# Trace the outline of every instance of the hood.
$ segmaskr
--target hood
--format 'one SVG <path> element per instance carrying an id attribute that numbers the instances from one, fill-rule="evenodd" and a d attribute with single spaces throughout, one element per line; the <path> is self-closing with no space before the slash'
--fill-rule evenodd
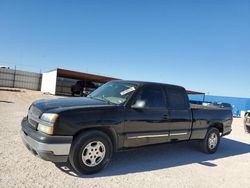
<path id="1" fill-rule="evenodd" d="M 39 100 L 34 102 L 33 105 L 41 111 L 44 112 L 53 109 L 57 109 L 73 107 L 78 107 L 103 106 L 110 106 L 112 105 L 108 104 L 104 101 L 103 101 L 96 99 L 85 97 L 71 97 L 67 98 L 51 99 L 47 99 Z"/>

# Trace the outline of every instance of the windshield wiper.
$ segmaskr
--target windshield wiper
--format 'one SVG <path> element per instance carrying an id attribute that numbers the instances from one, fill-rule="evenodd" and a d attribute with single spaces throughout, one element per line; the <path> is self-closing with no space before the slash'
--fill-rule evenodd
<path id="1" fill-rule="evenodd" d="M 109 104 L 116 104 L 112 102 L 103 96 L 101 96 L 101 100 L 102 100 L 108 103 Z"/>
<path id="2" fill-rule="evenodd" d="M 113 103 L 107 99 L 103 96 L 95 97 L 91 96 L 87 96 L 93 99 L 95 99 L 103 101 L 109 104 L 116 104 L 114 103 Z"/>

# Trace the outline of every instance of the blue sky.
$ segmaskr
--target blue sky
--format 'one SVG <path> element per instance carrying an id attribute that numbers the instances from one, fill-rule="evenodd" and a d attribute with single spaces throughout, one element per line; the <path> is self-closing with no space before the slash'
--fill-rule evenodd
<path id="1" fill-rule="evenodd" d="M 181 85 L 189 89 L 207 92 L 212 95 L 250 97 L 249 71 L 250 67 L 250 0 L 244 0 L 188 0 L 161 0 L 141 1 L 137 0 L 109 1 L 102 0 L 80 1 L 47 0 L 35 1 L 18 1 L 0 0 L 0 65 L 15 66 L 19 69 L 39 72 L 43 72 L 59 67 L 73 70 L 105 75 L 124 79 L 156 81 Z"/>

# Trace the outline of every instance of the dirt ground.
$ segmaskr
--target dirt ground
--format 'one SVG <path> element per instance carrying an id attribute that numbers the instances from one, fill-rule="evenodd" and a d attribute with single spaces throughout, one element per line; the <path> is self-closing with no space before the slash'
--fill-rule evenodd
<path id="1" fill-rule="evenodd" d="M 110 165 L 100 173 L 89 176 L 77 176 L 67 164 L 55 164 L 44 161 L 32 155 L 25 147 L 22 143 L 20 136 L 20 123 L 22 118 L 26 115 L 29 105 L 35 100 L 43 98 L 55 98 L 54 96 L 46 95 L 36 91 L 23 90 L 20 92 L 6 91 L 0 90 L 0 187 L 85 187 L 161 187 L 235 187 L 239 188 L 250 187 L 250 134 L 245 134 L 242 119 L 234 119 L 233 126 L 233 131 L 230 135 L 223 138 L 217 153 L 210 155 L 204 154 L 199 151 L 198 143 L 182 143 L 171 145 L 162 145 L 123 152 L 115 154 Z"/>

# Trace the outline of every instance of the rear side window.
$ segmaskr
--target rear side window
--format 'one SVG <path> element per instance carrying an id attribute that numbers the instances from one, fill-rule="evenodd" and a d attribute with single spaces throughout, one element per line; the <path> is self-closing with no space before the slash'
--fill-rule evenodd
<path id="1" fill-rule="evenodd" d="M 166 88 L 167 94 L 167 100 L 168 108 L 170 109 L 183 110 L 189 108 L 189 102 L 186 95 L 185 94 L 185 90 L 177 88 Z"/>
<path id="2" fill-rule="evenodd" d="M 162 87 L 152 86 L 146 86 L 148 87 L 144 87 L 138 94 L 136 100 L 140 100 L 145 102 L 145 107 L 150 108 L 166 108 L 166 104 L 165 95 L 164 95 Z"/>

